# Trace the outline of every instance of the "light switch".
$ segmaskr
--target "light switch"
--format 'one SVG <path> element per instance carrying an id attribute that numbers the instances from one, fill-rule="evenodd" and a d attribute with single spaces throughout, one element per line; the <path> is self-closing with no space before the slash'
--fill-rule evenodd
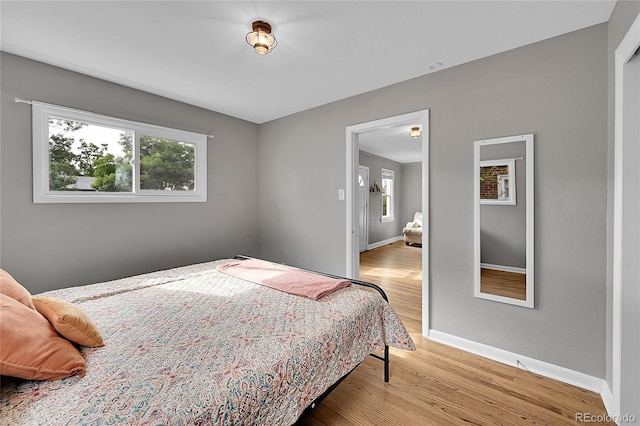
<path id="1" fill-rule="evenodd" d="M 342 200 L 341 201 L 345 200 L 345 190 L 343 189 L 339 189 L 338 192 L 338 200 Z"/>

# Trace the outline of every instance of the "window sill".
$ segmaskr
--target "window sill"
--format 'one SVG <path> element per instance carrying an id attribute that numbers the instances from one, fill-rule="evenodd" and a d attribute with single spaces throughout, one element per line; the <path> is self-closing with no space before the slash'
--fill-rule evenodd
<path id="1" fill-rule="evenodd" d="M 184 202 L 207 202 L 207 197 L 206 193 L 177 194 L 164 194 L 150 195 L 102 193 L 98 195 L 92 195 L 77 193 L 38 194 L 34 193 L 33 200 L 34 204 L 45 203 L 161 203 Z"/>
<path id="2" fill-rule="evenodd" d="M 384 217 L 380 219 L 381 223 L 386 223 L 395 221 L 395 217 Z"/>

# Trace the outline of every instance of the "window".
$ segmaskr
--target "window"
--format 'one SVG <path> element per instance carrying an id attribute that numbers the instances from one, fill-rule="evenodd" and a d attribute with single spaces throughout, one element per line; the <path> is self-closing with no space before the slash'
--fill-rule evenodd
<path id="1" fill-rule="evenodd" d="M 480 161 L 480 168 L 479 172 L 480 176 L 480 204 L 509 205 L 516 205 L 516 200 L 515 193 L 516 189 L 515 184 L 515 159 L 504 159 L 502 160 L 488 160 Z"/>
<path id="2" fill-rule="evenodd" d="M 33 115 L 34 203 L 91 203 L 114 202 L 207 202 L 206 151 L 207 136 L 199 134 L 105 116 L 72 109 L 33 102 Z"/>
<path id="3" fill-rule="evenodd" d="M 382 168 L 382 197 L 381 222 L 387 222 L 394 221 L 394 171 L 392 170 Z"/>
<path id="4" fill-rule="evenodd" d="M 498 191 L 498 200 L 508 200 L 510 199 L 509 190 L 509 176 L 507 175 L 498 175 L 497 177 Z"/>

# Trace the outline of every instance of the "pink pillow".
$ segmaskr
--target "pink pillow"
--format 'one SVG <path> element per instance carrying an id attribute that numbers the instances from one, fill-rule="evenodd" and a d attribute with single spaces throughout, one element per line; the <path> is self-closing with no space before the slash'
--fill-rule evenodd
<path id="1" fill-rule="evenodd" d="M 32 297 L 28 290 L 27 290 L 21 285 L 8 273 L 2 269 L 0 269 L 0 293 L 10 297 L 16 300 L 26 306 L 34 310 L 36 309 L 32 301 Z"/>
<path id="2" fill-rule="evenodd" d="M 76 375 L 84 376 L 86 371 L 86 363 L 78 349 L 67 340 L 59 336 L 49 321 L 34 309 L 29 308 L 6 295 L 0 293 L 0 342 L 0 375 L 12 376 L 25 379 L 40 380 L 54 380 Z"/>

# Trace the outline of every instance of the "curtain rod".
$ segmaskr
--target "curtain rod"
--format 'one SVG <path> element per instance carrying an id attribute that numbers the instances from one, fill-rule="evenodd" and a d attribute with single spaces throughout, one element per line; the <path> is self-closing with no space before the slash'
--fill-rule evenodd
<path id="1" fill-rule="evenodd" d="M 14 102 L 17 103 L 21 103 L 31 105 L 33 105 L 33 103 L 38 103 L 48 105 L 52 105 L 57 107 L 60 105 L 55 105 L 37 101 L 33 100 L 23 99 L 18 97 L 14 97 Z M 215 135 L 211 134 L 206 134 L 207 137 L 213 139 Z M 69 107 L 65 107 L 63 108 L 67 108 Z"/>
<path id="2" fill-rule="evenodd" d="M 523 160 L 525 159 L 523 155 L 522 157 L 510 158 L 504 158 L 494 159 L 482 160 L 482 159 L 479 161 L 500 161 L 517 160 Z"/>

